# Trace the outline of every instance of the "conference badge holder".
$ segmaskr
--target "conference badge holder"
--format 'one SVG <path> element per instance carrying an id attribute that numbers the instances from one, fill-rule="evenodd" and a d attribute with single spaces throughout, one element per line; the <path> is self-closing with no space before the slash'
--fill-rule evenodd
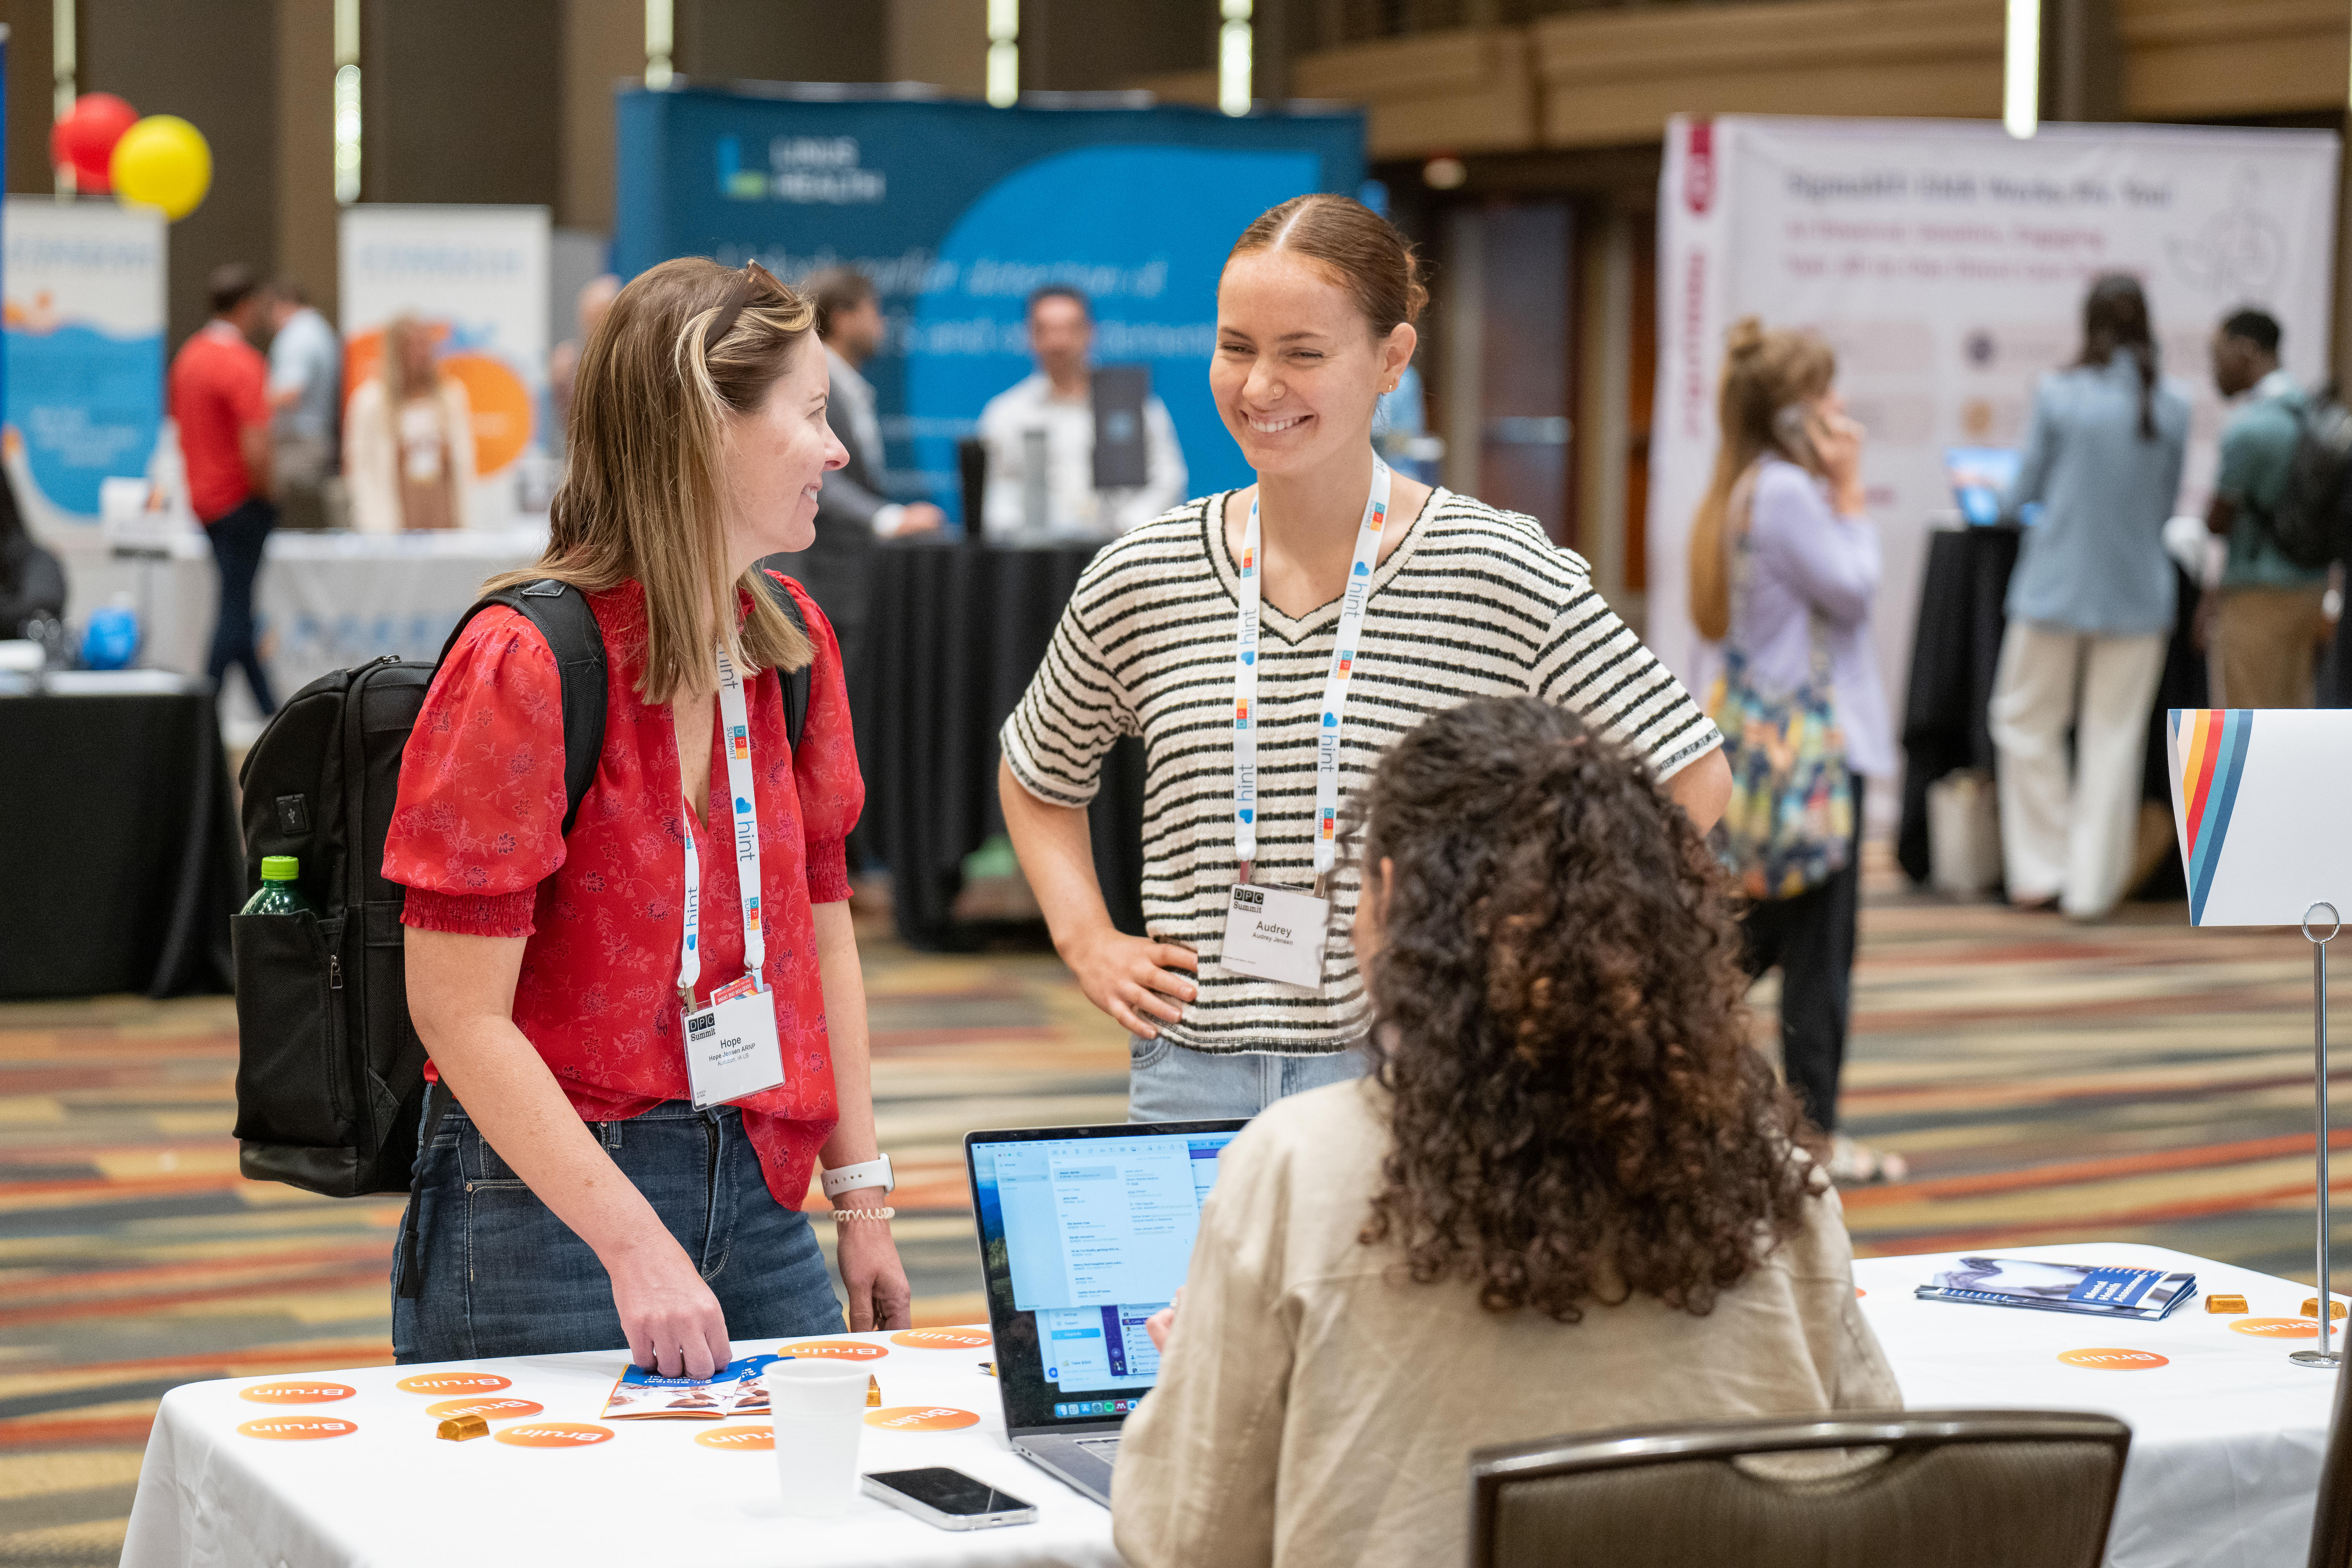
<path id="1" fill-rule="evenodd" d="M 740 679 L 723 648 L 718 654 L 719 685 L 743 928 L 745 973 L 712 991 L 707 1005 L 697 1010 L 692 999 L 700 971 L 699 937 L 700 877 L 691 812 L 683 812 L 685 847 L 684 924 L 678 984 L 691 1101 L 698 1110 L 740 1100 L 782 1085 L 785 1077 L 772 996 L 761 982 L 765 952 L 758 829 L 750 753 L 748 719 Z"/>
<path id="2" fill-rule="evenodd" d="M 1239 562 L 1235 657 L 1234 778 L 1235 851 L 1241 875 L 1231 889 L 1218 963 L 1231 973 L 1320 994 L 1331 907 L 1326 893 L 1337 858 L 1339 746 L 1348 691 L 1391 493 L 1391 471 L 1378 458 L 1353 553 L 1318 712 L 1313 889 L 1309 891 L 1250 881 L 1256 853 L 1256 664 L 1263 586 L 1259 573 L 1261 530 L 1257 503 L 1251 503 Z"/>

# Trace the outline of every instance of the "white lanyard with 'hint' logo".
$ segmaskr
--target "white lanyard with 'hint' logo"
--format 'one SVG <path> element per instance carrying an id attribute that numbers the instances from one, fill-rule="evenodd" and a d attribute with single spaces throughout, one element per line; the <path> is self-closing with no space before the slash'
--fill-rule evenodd
<path id="1" fill-rule="evenodd" d="M 742 918 L 745 971 L 740 977 L 711 991 L 709 1005 L 697 1009 L 693 994 L 700 974 L 700 875 L 691 810 L 684 813 L 685 873 L 681 964 L 678 980 L 691 1097 L 698 1110 L 744 1098 L 782 1085 L 785 1079 L 773 998 L 762 977 L 765 952 L 759 837 L 745 699 L 740 673 L 723 647 L 717 653 L 719 695 Z"/>
<path id="2" fill-rule="evenodd" d="M 1307 891 L 1251 882 L 1256 853 L 1257 660 L 1262 595 L 1260 521 L 1255 500 L 1248 513 L 1240 561 L 1234 687 L 1234 795 L 1237 882 L 1232 889 L 1218 963 L 1228 971 L 1319 993 L 1330 910 L 1327 885 L 1336 861 L 1339 740 L 1350 679 L 1391 500 L 1392 472 L 1375 457 L 1372 479 L 1343 595 L 1335 643 L 1318 714 L 1313 889 Z"/>

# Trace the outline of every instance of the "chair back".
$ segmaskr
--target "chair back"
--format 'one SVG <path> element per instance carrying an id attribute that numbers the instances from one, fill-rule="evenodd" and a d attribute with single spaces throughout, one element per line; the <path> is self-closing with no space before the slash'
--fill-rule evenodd
<path id="1" fill-rule="evenodd" d="M 1472 1568 L 2099 1568 L 2131 1436 L 2126 1424 L 2096 1414 L 1998 1412 L 1842 1413 L 1834 1416 L 1634 1428 L 1477 1450 L 1471 1458 Z"/>

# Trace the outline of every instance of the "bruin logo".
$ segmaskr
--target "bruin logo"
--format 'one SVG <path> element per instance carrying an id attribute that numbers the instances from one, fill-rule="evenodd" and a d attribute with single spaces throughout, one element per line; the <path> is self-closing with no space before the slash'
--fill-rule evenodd
<path id="1" fill-rule="evenodd" d="M 2151 1370 L 2168 1365 L 2169 1358 L 2151 1352 L 2126 1348 L 2103 1347 L 2074 1350 L 2062 1352 L 2055 1358 L 2063 1363 L 2093 1370 Z"/>
<path id="2" fill-rule="evenodd" d="M 447 1419 L 467 1416 L 479 1416 L 485 1419 L 514 1419 L 543 1414 L 543 1405 L 528 1400 L 507 1398 L 503 1399 L 450 1400 L 429 1406 L 425 1414 L 437 1419 Z"/>
<path id="3" fill-rule="evenodd" d="M 885 1347 L 862 1342 L 847 1341 L 814 1341 L 787 1344 L 780 1347 L 777 1354 L 795 1358 L 864 1361 L 882 1358 L 889 1353 Z"/>
<path id="4" fill-rule="evenodd" d="M 400 1380 L 394 1386 L 401 1391 L 417 1394 L 492 1393 L 510 1387 L 510 1380 L 499 1375 L 486 1373 L 441 1373 L 415 1375 Z"/>
<path id="5" fill-rule="evenodd" d="M 953 1430 L 977 1425 L 980 1417 L 974 1413 L 950 1407 L 906 1406 L 867 1411 L 865 1416 L 866 1424 L 885 1429 L 907 1431 L 938 1431 Z"/>
<path id="6" fill-rule="evenodd" d="M 773 1428 L 747 1426 L 719 1427 L 698 1433 L 695 1440 L 699 1445 L 717 1449 L 739 1451 L 773 1450 Z"/>
<path id="7" fill-rule="evenodd" d="M 337 1383 L 310 1382 L 274 1382 L 249 1386 L 240 1391 L 240 1397 L 251 1402 L 281 1405 L 297 1405 L 327 1403 L 352 1397 L 356 1392 L 355 1388 Z"/>
<path id="8" fill-rule="evenodd" d="M 307 1417 L 274 1417 L 246 1422 L 235 1428 L 239 1435 L 268 1440 L 308 1440 L 338 1437 L 357 1431 L 356 1423 L 342 1418 L 310 1416 Z"/>
<path id="9" fill-rule="evenodd" d="M 512 1446 L 540 1447 L 566 1448 L 593 1445 L 609 1440 L 614 1435 L 611 1429 L 595 1425 L 571 1423 L 548 1423 L 513 1426 L 494 1434 L 497 1441 Z"/>
<path id="10" fill-rule="evenodd" d="M 971 1329 L 919 1329 L 898 1331 L 891 1336 L 893 1343 L 908 1348 L 954 1350 L 983 1347 L 992 1343 L 988 1331 Z"/>
<path id="11" fill-rule="evenodd" d="M 2247 1318 L 2229 1324 L 2232 1331 L 2259 1337 L 2274 1338 L 2315 1338 L 2318 1331 L 2315 1320 L 2279 1318 Z"/>

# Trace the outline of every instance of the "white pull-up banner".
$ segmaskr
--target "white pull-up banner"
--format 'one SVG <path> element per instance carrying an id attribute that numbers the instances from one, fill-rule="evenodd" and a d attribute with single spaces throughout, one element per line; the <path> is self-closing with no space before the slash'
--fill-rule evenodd
<path id="1" fill-rule="evenodd" d="M 2167 374 L 2191 397 L 2195 415 L 2180 510 L 2202 511 L 2222 413 L 2210 382 L 2208 344 L 2218 321 L 2241 306 L 2259 306 L 2283 322 L 2284 368 L 2308 385 L 2326 376 L 2339 144 L 2335 132 L 2053 124 L 2021 142 L 1992 121 L 1727 117 L 1671 121 L 1660 195 L 1658 373 L 1650 455 L 1646 637 L 1674 669 L 1691 680 L 1706 656 L 1687 616 L 1685 551 L 1690 518 L 1707 484 L 1717 444 L 1717 383 L 1727 327 L 1742 316 L 1821 331 L 1838 352 L 1840 389 L 1868 433 L 1864 474 L 1886 553 L 1874 630 L 1890 700 L 1901 710 L 1927 526 L 1953 508 L 1943 458 L 1951 447 L 2022 447 L 2037 377 L 2079 354 L 2082 299 L 2092 278 L 2117 270 L 2139 277 L 2148 295 Z"/>

